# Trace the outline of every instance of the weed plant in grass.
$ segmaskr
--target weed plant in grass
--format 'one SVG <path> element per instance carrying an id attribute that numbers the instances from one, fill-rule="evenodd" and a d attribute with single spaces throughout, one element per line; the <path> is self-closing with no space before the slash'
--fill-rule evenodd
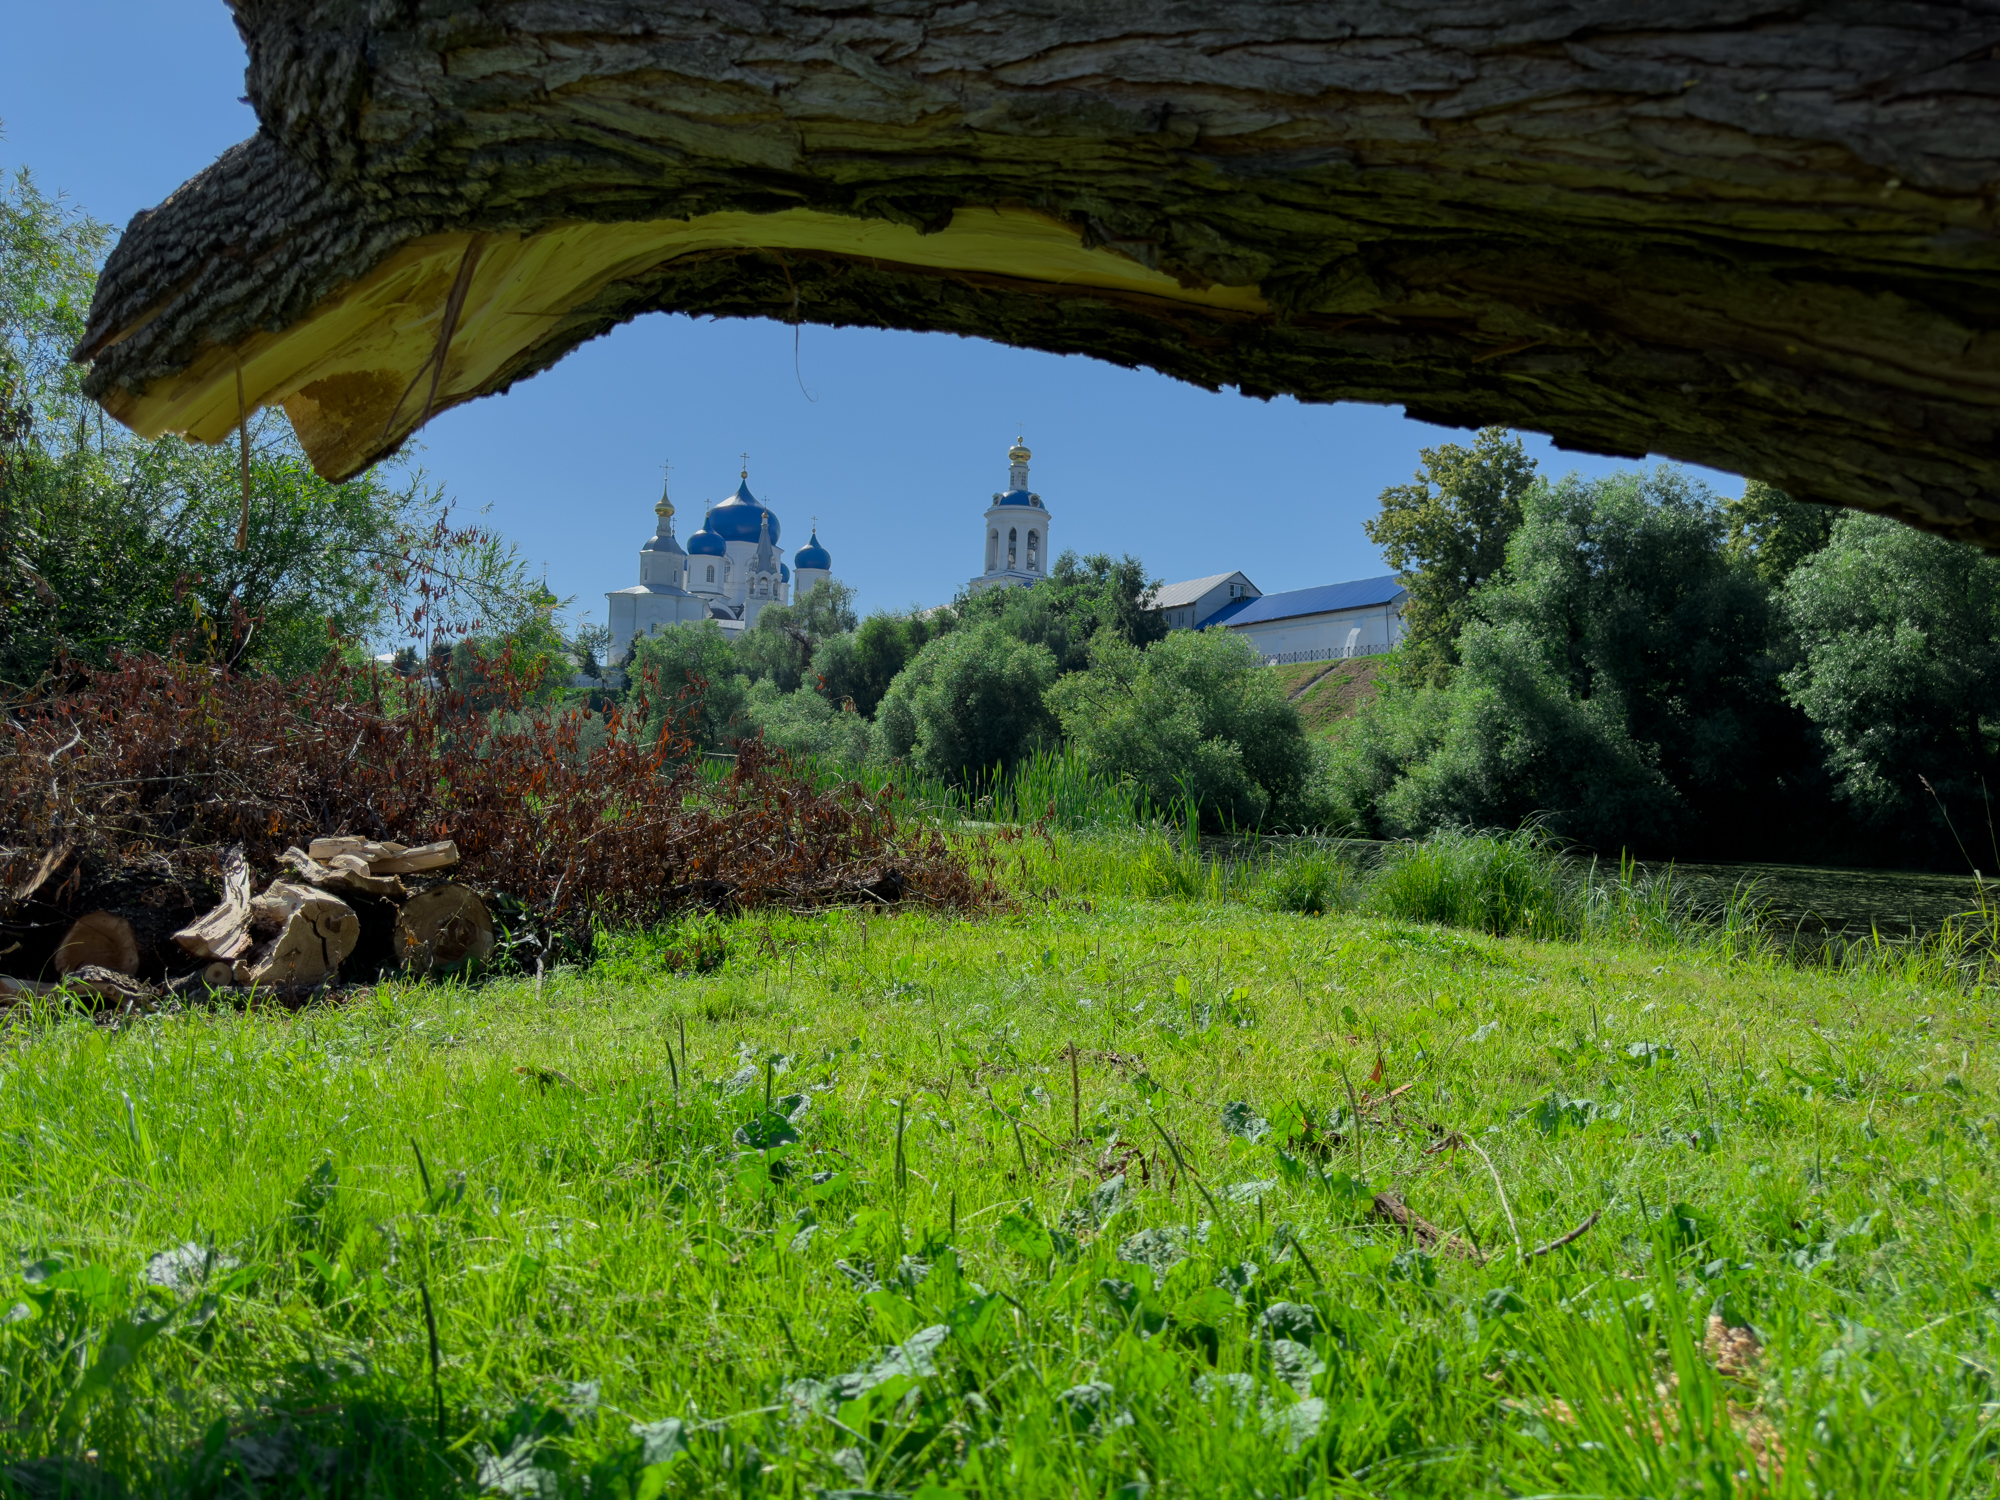
<path id="1" fill-rule="evenodd" d="M 851 912 L 731 923 L 724 967 L 706 975 L 645 970 L 655 939 L 608 947 L 605 968 L 477 989 L 386 986 L 341 1010 L 142 1018 L 114 1031 L 72 1016 L 15 1014 L 0 1074 L 1 1238 L 2 1489 L 11 1494 L 805 1496 L 1949 1495 L 1991 1492 L 2000 1259 L 1992 1224 L 1996 1120 L 1990 995 L 1883 969 L 1841 973 L 1611 938 L 1532 942 L 1344 913 L 1304 918 L 1230 894 L 1163 901 L 1024 885 L 1021 911 L 977 922 Z M 1374 1195 L 1391 1192 L 1450 1238 L 1429 1243 L 1380 1218 Z M 1075 842 L 1028 838 L 1029 873 L 1083 868 Z M 1145 867 L 1127 848 L 1096 874 Z"/>

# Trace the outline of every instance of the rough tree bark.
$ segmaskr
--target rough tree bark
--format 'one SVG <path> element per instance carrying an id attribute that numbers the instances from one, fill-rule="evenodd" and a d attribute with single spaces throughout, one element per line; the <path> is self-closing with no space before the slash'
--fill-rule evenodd
<path id="1" fill-rule="evenodd" d="M 2000 0 L 1897 5 L 1706 0 L 958 0 L 826 6 L 799 0 L 234 0 L 262 130 L 133 224 L 110 260 L 79 355 L 105 408 L 138 430 L 222 439 L 247 405 L 283 404 L 322 473 L 343 478 L 392 450 L 431 413 L 542 370 L 580 342 L 648 309 L 944 331 L 1105 358 L 1255 395 L 1397 403 L 1429 421 L 1536 428 L 1577 449 L 1690 460 L 2000 547 L 2000 108 Z"/>

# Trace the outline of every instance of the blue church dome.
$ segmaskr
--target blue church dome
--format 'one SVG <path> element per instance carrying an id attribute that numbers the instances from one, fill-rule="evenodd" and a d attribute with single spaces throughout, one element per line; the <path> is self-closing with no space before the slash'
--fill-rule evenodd
<path id="1" fill-rule="evenodd" d="M 734 494 L 710 511 L 705 527 L 722 539 L 753 543 L 759 541 L 762 518 L 768 516 L 770 541 L 775 545 L 781 536 L 779 519 L 749 491 L 746 475 Z"/>
<path id="2" fill-rule="evenodd" d="M 792 577 L 790 566 L 780 563 L 780 574 L 783 581 L 789 583 Z"/>
<path id="3" fill-rule="evenodd" d="M 799 550 L 794 559 L 798 568 L 831 571 L 830 556 L 818 540 L 815 528 L 807 545 Z"/>
<path id="4" fill-rule="evenodd" d="M 725 545 L 722 537 L 706 525 L 688 538 L 687 551 L 692 555 L 720 557 L 725 554 Z"/>
<path id="5" fill-rule="evenodd" d="M 995 495 L 993 503 L 999 505 L 1041 508 L 1040 496 L 1023 489 L 1016 489 L 1003 494 Z"/>

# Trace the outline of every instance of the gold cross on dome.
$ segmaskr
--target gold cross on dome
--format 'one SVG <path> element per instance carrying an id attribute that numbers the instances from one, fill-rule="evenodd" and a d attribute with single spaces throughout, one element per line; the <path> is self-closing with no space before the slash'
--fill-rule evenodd
<path id="1" fill-rule="evenodd" d="M 740 455 L 742 463 L 741 477 L 747 480 L 747 451 Z"/>

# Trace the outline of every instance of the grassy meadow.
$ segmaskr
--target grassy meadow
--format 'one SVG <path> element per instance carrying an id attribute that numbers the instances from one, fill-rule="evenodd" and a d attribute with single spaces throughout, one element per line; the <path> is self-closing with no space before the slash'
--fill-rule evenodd
<path id="1" fill-rule="evenodd" d="M 1989 997 L 1945 949 L 1800 969 L 1729 929 L 1676 918 L 1656 890 L 1567 906 L 1516 871 L 1501 904 L 1454 909 L 1466 928 L 1419 921 L 1435 871 L 1374 898 L 1337 862 L 1221 869 L 1153 841 L 1056 836 L 993 846 L 1019 907 L 978 921 L 915 913 L 751 916 L 721 926 L 727 961 L 703 975 L 660 970 L 670 933 L 608 934 L 593 968 L 465 986 L 382 986 L 337 1008 L 150 1016 L 113 1031 L 73 1016 L 15 1014 L 0 1064 L 2 1491 L 11 1495 L 754 1496 L 1964 1495 L 1991 1491 L 2000 1311 L 1992 1165 L 2000 1134 Z M 1440 1236 L 1384 1218 L 1375 1195 L 1392 1194 Z"/>

